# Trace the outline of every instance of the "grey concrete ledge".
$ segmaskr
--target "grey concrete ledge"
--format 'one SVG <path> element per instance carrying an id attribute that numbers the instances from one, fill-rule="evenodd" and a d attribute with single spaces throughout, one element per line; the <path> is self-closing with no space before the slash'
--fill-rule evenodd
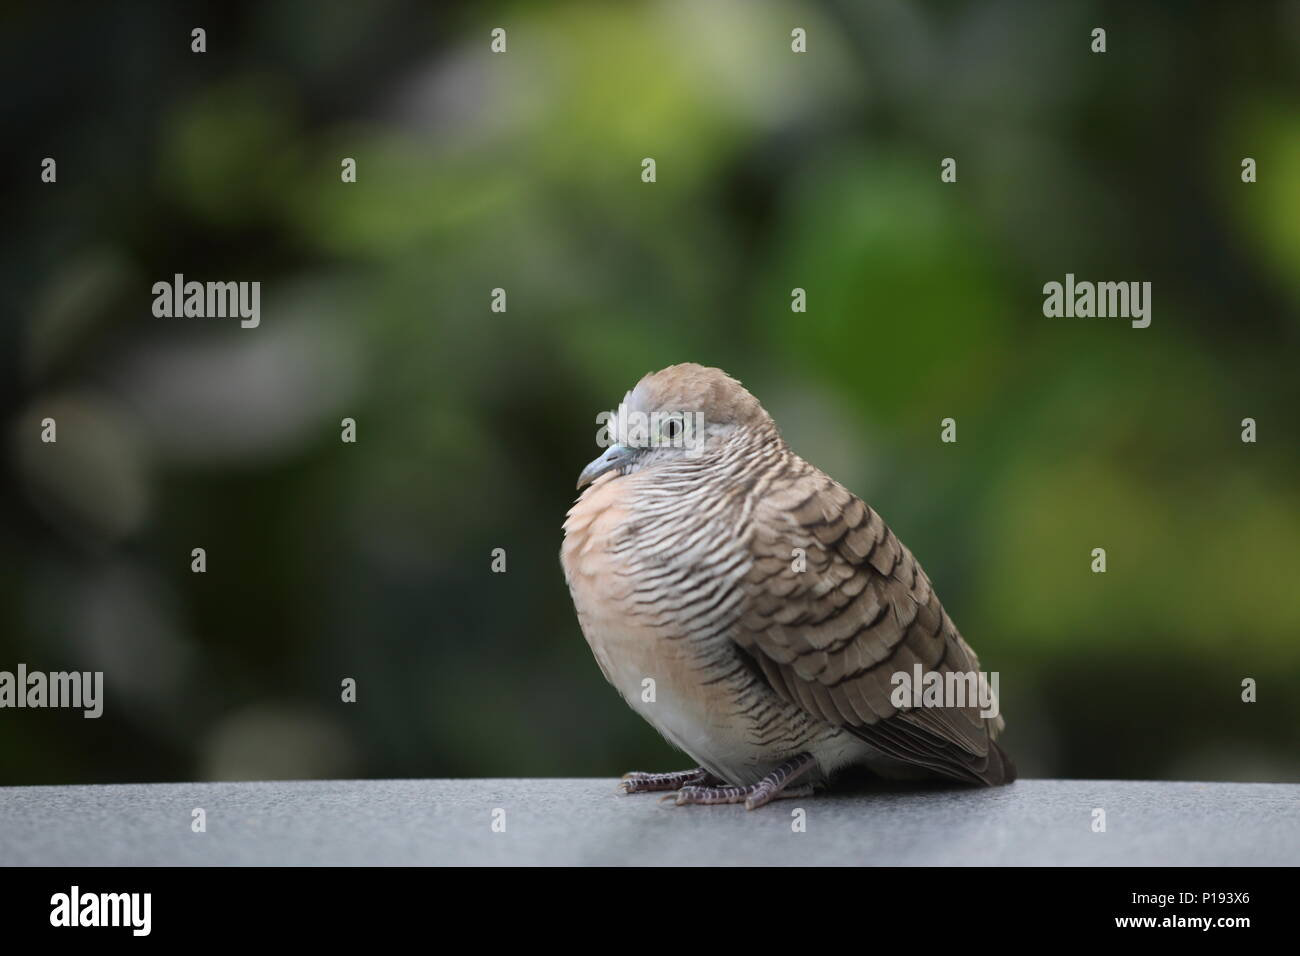
<path id="1" fill-rule="evenodd" d="M 1118 781 L 1025 780 L 997 789 L 855 790 L 775 803 L 752 813 L 740 807 L 676 807 L 660 804 L 655 795 L 620 796 L 613 778 L 271 782 L 0 788 L 0 863 L 12 865 L 377 865 L 518 864 L 693 865 L 697 864 L 892 865 L 1295 865 L 1300 863 L 1300 785 Z M 193 808 L 205 809 L 207 832 L 191 832 Z M 792 832 L 792 810 L 806 810 L 806 832 Z M 1106 812 L 1106 833 L 1092 832 L 1093 808 Z M 496 808 L 505 810 L 505 832 L 491 828 Z"/>

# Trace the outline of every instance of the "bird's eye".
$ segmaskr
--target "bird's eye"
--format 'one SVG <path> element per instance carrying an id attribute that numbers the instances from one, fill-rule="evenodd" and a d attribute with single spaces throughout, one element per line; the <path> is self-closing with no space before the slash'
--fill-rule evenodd
<path id="1" fill-rule="evenodd" d="M 681 432 L 682 426 L 680 421 L 676 419 L 667 419 L 662 426 L 662 434 L 665 439 L 669 441 L 675 440 Z"/>

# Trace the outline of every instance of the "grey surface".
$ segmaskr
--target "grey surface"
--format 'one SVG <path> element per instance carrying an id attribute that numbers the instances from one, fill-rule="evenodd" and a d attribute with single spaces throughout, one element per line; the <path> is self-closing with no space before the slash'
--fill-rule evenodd
<path id="1" fill-rule="evenodd" d="M 751 813 L 738 806 L 682 808 L 660 804 L 656 795 L 620 796 L 614 780 L 533 779 L 283 782 L 0 788 L 0 863 L 49 865 L 520 864 L 921 864 L 1295 865 L 1300 862 L 1300 785 L 1030 780 L 997 789 L 855 790 L 775 803 Z M 191 832 L 191 810 L 206 810 L 207 833 Z M 1107 833 L 1093 833 L 1093 808 L 1106 810 Z M 792 832 L 793 809 L 806 810 L 806 832 Z M 493 809 L 505 809 L 506 832 L 492 832 Z"/>

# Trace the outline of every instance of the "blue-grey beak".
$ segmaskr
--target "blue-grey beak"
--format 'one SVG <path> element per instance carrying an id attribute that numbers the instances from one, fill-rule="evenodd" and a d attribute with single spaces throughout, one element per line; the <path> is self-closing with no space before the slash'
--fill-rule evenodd
<path id="1" fill-rule="evenodd" d="M 579 475 L 577 482 L 577 489 L 581 489 L 606 473 L 616 470 L 627 464 L 635 452 L 626 446 L 616 444 L 607 448 L 603 454 L 588 464 Z"/>

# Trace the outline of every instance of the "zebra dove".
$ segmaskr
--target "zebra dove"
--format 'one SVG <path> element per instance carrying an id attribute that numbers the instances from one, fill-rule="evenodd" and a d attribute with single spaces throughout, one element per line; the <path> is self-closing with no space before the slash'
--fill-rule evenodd
<path id="1" fill-rule="evenodd" d="M 988 701 L 914 698 L 922 675 L 983 680 L 978 660 L 942 607 L 923 569 L 878 515 L 860 499 L 790 450 L 757 398 L 721 370 L 685 363 L 642 377 L 606 424 L 618 439 L 579 475 L 580 496 L 565 520 L 561 560 L 581 628 L 604 675 L 631 707 L 700 767 L 672 774 L 626 774 L 620 786 L 627 792 L 667 791 L 676 804 L 744 803 L 751 810 L 777 798 L 808 795 L 847 765 L 862 765 L 884 776 L 939 776 L 982 786 L 1014 781 L 1014 765 L 994 741 L 1004 722 Z"/>

